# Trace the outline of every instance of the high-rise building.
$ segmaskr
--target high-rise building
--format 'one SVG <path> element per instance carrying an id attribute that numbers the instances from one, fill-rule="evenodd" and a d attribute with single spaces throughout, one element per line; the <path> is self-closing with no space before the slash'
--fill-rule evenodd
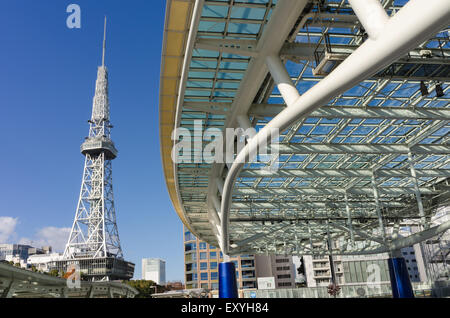
<path id="1" fill-rule="evenodd" d="M 216 291 L 219 287 L 218 282 L 218 264 L 223 261 L 223 256 L 218 248 L 200 240 L 193 235 L 189 230 L 185 229 L 184 234 L 185 283 L 187 289 L 202 288 Z M 237 284 L 239 289 L 257 288 L 257 284 L 255 263 L 255 259 L 254 255 L 232 256 L 230 261 L 235 263 Z"/>
<path id="2" fill-rule="evenodd" d="M 18 258 L 26 261 L 29 255 L 29 250 L 33 248 L 33 247 L 29 245 L 17 244 L 0 244 L 0 260 L 3 260 L 10 261 L 14 258 Z"/>
<path id="3" fill-rule="evenodd" d="M 293 262 L 293 257 L 290 255 L 255 255 L 256 270 L 256 274 L 258 278 L 267 277 L 273 277 L 275 284 L 274 288 L 295 288 L 295 268 Z"/>
<path id="4" fill-rule="evenodd" d="M 160 259 L 156 258 L 143 258 L 142 261 L 142 280 L 149 280 L 153 281 L 159 285 L 166 285 L 166 271 L 165 267 L 166 263 L 165 260 Z"/>
<path id="5" fill-rule="evenodd" d="M 333 265 L 335 277 L 335 283 L 340 286 L 347 285 L 357 285 L 363 283 L 386 284 L 390 283 L 389 273 L 387 261 L 388 257 L 387 253 L 382 254 L 364 255 L 333 255 L 331 264 L 329 255 L 305 255 L 302 257 L 303 263 L 303 269 L 307 287 L 324 287 L 329 286 L 332 282 L 332 265 Z M 313 248 L 320 248 L 322 243 L 318 242 L 313 244 Z"/>
<path id="6" fill-rule="evenodd" d="M 112 181 L 112 160 L 116 158 L 118 152 L 111 138 L 111 131 L 113 127 L 110 122 L 110 113 L 108 93 L 108 73 L 105 63 L 106 33 L 106 18 L 103 45 L 102 65 L 98 68 L 96 86 L 91 115 L 89 134 L 81 146 L 81 152 L 85 157 L 85 163 L 80 194 L 72 228 L 64 253 L 64 260 L 54 262 L 54 268 L 60 271 L 66 272 L 69 266 L 77 266 L 83 275 L 90 280 L 105 280 L 130 279 L 134 272 L 134 264 L 124 261 L 116 221 Z"/>

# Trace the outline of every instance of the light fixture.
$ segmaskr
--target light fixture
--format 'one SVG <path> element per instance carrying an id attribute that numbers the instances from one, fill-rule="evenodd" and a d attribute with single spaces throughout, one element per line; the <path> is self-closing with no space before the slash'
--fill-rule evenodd
<path id="1" fill-rule="evenodd" d="M 427 87 L 424 82 L 425 81 L 421 81 L 420 84 L 420 89 L 422 96 L 425 96 L 429 94 Z"/>
<path id="2" fill-rule="evenodd" d="M 435 90 L 436 92 L 436 97 L 443 97 L 445 94 L 442 88 L 442 84 L 438 83 L 440 84 L 436 84 Z"/>

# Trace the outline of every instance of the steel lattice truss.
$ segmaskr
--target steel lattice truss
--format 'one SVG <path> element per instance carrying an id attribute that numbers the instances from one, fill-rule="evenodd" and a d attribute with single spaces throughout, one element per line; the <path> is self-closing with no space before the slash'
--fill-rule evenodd
<path id="1" fill-rule="evenodd" d="M 86 156 L 81 189 L 74 221 L 70 235 L 64 254 L 64 259 L 77 259 L 84 258 L 96 259 L 111 257 L 123 258 L 117 227 L 113 193 L 112 176 L 112 160 L 117 156 L 117 151 L 110 137 L 112 127 L 109 120 L 108 81 L 107 68 L 103 65 L 98 68 L 98 74 L 90 124 L 89 136 L 81 147 L 82 153 Z"/>
<path id="2" fill-rule="evenodd" d="M 278 253 L 325 253 L 316 243 L 326 241 L 328 232 L 338 244 L 335 253 L 370 252 L 383 242 L 382 227 L 388 237 L 395 234 L 402 225 L 427 224 L 438 207 L 449 204 L 450 157 L 449 153 L 450 47 L 448 30 L 444 30 L 393 64 L 328 102 L 305 118 L 295 123 L 280 135 L 279 171 L 275 172 L 260 169 L 273 163 L 273 157 L 264 162 L 246 164 L 235 182 L 230 213 L 229 237 L 233 253 L 261 252 Z M 256 56 L 265 27 L 278 1 L 211 1 L 205 0 L 199 20 L 180 111 L 175 126 L 194 130 L 194 120 L 202 120 L 204 129 L 214 127 L 223 130 L 234 125 L 231 119 L 236 111 L 235 101 L 245 95 L 249 64 Z M 364 42 L 366 35 L 347 1 L 310 1 L 287 38 L 280 54 L 292 79 L 301 95 L 326 76 L 327 68 L 343 60 Z M 221 197 L 213 178 L 227 175 L 225 164 L 183 163 L 175 165 L 177 191 L 188 226 L 203 240 L 218 246 L 216 229 L 211 224 L 211 196 Z M 286 106 L 270 75 L 266 73 L 252 80 L 258 84 L 257 95 L 252 98 L 248 116 L 253 126 L 259 131 Z M 407 2 L 383 0 L 382 4 L 391 16 Z M 429 94 L 422 94 L 421 83 L 426 85 Z M 326 55 L 331 65 L 322 65 Z M 419 204 L 423 206 L 424 215 L 420 215 Z"/>

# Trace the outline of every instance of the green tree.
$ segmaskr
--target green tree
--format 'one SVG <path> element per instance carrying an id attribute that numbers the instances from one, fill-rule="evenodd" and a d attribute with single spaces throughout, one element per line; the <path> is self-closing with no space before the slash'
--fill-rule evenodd
<path id="1" fill-rule="evenodd" d="M 155 293 L 156 289 L 158 293 L 159 293 L 164 291 L 164 287 L 158 285 L 154 282 L 149 280 L 133 280 L 129 281 L 125 282 L 132 287 L 134 287 L 140 293 L 135 297 L 138 298 L 151 298 L 151 295 Z"/>
<path id="2" fill-rule="evenodd" d="M 58 277 L 59 275 L 59 271 L 55 269 L 54 269 L 49 272 L 50 276 Z"/>

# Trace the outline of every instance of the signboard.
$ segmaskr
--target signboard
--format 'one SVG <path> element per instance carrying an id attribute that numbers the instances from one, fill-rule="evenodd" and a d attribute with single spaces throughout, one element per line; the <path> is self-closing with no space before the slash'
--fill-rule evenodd
<path id="1" fill-rule="evenodd" d="M 261 278 L 257 278 L 258 289 L 275 289 L 275 278 L 273 277 L 259 277 Z"/>

